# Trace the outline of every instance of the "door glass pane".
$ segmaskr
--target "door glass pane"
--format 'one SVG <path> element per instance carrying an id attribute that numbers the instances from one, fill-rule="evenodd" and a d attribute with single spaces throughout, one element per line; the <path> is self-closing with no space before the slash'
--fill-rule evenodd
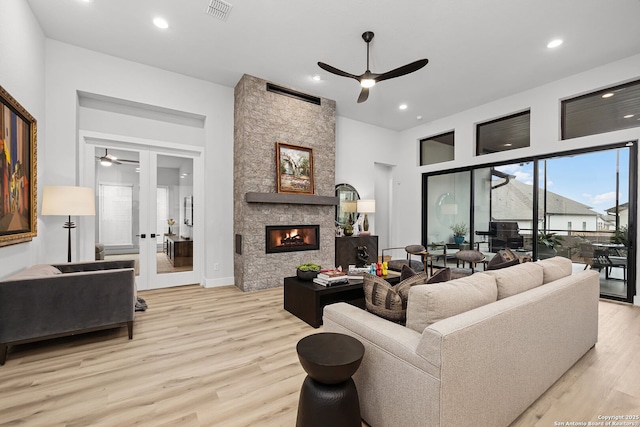
<path id="1" fill-rule="evenodd" d="M 478 169 L 474 171 L 474 227 L 476 231 L 474 238 L 476 248 L 484 253 L 487 259 L 491 259 L 495 253 L 502 252 L 507 248 L 521 257 L 531 255 L 532 249 L 533 163 L 528 162 Z"/>
<path id="2" fill-rule="evenodd" d="M 136 259 L 136 275 L 140 274 L 139 253 L 139 195 L 139 153 L 117 149 L 95 148 L 95 165 L 96 192 L 98 196 L 98 205 L 96 211 L 96 259 L 114 260 L 123 259 Z"/>
<path id="3" fill-rule="evenodd" d="M 538 242 L 539 258 L 547 257 L 542 252 L 549 249 L 550 255 L 556 254 L 569 258 L 575 263 L 582 265 L 589 265 L 593 269 L 600 271 L 601 294 L 627 298 L 627 278 L 629 186 L 629 148 L 621 148 L 578 155 L 548 159 L 540 162 L 540 230 Z M 581 223 L 581 227 L 573 226 Z"/>
<path id="4" fill-rule="evenodd" d="M 429 253 L 438 254 L 440 250 L 450 255 L 469 244 L 470 183 L 470 171 L 449 174 L 430 176 L 427 182 L 427 204 L 428 208 L 427 217 L 427 242 L 430 246 Z M 440 257 L 446 260 L 448 257 Z"/>
<path id="5" fill-rule="evenodd" d="M 193 159 L 158 154 L 157 159 L 156 219 L 157 249 L 156 257 L 157 261 L 157 274 L 163 274 L 193 270 L 193 241 L 194 237 L 192 232 L 193 222 Z"/>

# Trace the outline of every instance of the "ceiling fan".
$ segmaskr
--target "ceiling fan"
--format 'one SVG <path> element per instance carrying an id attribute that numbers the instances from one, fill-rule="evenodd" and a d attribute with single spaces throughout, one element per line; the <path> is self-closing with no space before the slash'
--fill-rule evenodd
<path id="1" fill-rule="evenodd" d="M 317 63 L 323 69 L 329 72 L 340 76 L 352 78 L 359 81 L 362 89 L 358 98 L 357 102 L 361 103 L 367 100 L 369 95 L 369 88 L 374 86 L 376 83 L 393 78 L 402 76 L 416 71 L 427 65 L 429 59 L 421 59 L 381 74 L 372 73 L 369 68 L 369 53 L 370 43 L 374 37 L 374 33 L 370 31 L 366 31 L 362 35 L 363 40 L 367 43 L 367 68 L 365 72 L 358 76 L 341 70 L 322 62 Z"/>
<path id="2" fill-rule="evenodd" d="M 124 163 L 139 164 L 139 161 L 135 160 L 121 159 L 113 155 L 108 153 L 108 149 L 105 149 L 105 154 L 99 157 L 96 155 L 96 159 L 100 162 L 102 166 L 108 167 L 114 164 L 120 165 L 120 164 Z"/>

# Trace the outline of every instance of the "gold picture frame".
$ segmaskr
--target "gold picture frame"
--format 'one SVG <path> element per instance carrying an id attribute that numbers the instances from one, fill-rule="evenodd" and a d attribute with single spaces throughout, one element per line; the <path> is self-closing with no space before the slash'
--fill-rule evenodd
<path id="1" fill-rule="evenodd" d="M 30 241 L 37 235 L 37 120 L 0 85 L 0 247 Z"/>
<path id="2" fill-rule="evenodd" d="M 277 193 L 314 194 L 313 159 L 313 150 L 310 148 L 292 145 L 280 142 L 276 142 L 276 146 L 277 158 L 276 162 L 277 188 Z"/>

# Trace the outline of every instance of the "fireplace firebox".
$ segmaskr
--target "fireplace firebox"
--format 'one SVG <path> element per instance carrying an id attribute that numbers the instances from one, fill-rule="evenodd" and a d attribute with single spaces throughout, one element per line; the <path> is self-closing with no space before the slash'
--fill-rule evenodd
<path id="1" fill-rule="evenodd" d="M 266 253 L 275 253 L 301 251 L 318 250 L 320 242 L 319 231 L 319 225 L 286 225 L 284 226 L 266 226 Z"/>

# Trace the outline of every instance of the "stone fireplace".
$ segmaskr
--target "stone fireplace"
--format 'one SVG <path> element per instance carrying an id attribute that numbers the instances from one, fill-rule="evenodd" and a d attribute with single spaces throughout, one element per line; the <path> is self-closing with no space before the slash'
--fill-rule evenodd
<path id="1" fill-rule="evenodd" d="M 292 252 L 312 250 L 318 250 L 320 241 L 319 232 L 319 225 L 286 225 L 282 226 L 266 226 L 265 231 L 266 231 L 265 238 L 266 245 L 265 252 L 269 253 Z"/>
<path id="2" fill-rule="evenodd" d="M 235 87 L 234 128 L 234 271 L 235 285 L 244 292 L 282 286 L 285 277 L 295 276 L 297 265 L 311 262 L 331 268 L 335 262 L 335 236 L 334 219 L 337 200 L 335 196 L 335 101 L 298 92 L 290 88 L 283 88 L 256 77 L 244 75 Z M 297 194 L 277 193 L 276 146 L 277 142 L 312 149 L 314 194 Z M 290 229 L 284 235 L 287 244 L 271 242 L 267 226 L 282 240 L 284 228 Z M 301 243 L 312 230 L 316 241 Z"/>

